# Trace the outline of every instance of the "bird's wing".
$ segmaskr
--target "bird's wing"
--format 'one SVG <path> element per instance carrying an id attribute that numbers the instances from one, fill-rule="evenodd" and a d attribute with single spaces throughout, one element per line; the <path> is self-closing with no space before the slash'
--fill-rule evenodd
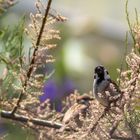
<path id="1" fill-rule="evenodd" d="M 110 89 L 112 87 L 116 92 L 121 93 L 121 89 L 120 91 L 119 87 L 114 81 L 110 80 Z"/>
<path id="2" fill-rule="evenodd" d="M 68 109 L 64 116 L 63 121 L 62 119 L 63 123 L 67 124 L 65 123 L 67 123 L 72 119 L 77 117 L 79 114 L 80 113 L 85 109 L 87 108 L 87 106 L 83 104 L 81 104 L 75 103 L 73 106 Z"/>
<path id="3" fill-rule="evenodd" d="M 113 101 L 118 99 L 119 97 L 120 99 L 121 93 L 121 92 L 118 86 L 114 81 L 110 80 L 110 82 L 108 86 L 107 86 L 105 91 L 105 95 L 108 101 Z"/>

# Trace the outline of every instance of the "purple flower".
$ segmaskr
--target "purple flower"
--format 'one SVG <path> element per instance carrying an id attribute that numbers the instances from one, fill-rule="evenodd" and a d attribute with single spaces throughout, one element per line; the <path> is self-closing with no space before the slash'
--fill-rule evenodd
<path id="1" fill-rule="evenodd" d="M 40 95 L 40 101 L 43 102 L 47 99 L 50 99 L 50 101 L 55 101 L 55 99 L 57 95 L 57 89 L 58 91 L 56 84 L 53 80 L 51 80 L 47 81 L 48 82 L 44 85 L 43 92 L 44 93 L 41 97 Z"/>
<path id="2" fill-rule="evenodd" d="M 40 102 L 42 103 L 47 99 L 51 100 L 50 101 L 50 103 L 53 108 L 54 106 L 57 111 L 61 111 L 62 107 L 62 99 L 69 95 L 71 92 L 72 94 L 74 90 L 74 86 L 72 82 L 73 81 L 68 80 L 70 79 L 64 78 L 62 81 L 62 82 L 57 83 L 56 81 L 52 80 L 48 80 L 45 84 L 43 89 L 43 93 L 45 93 L 41 96 L 40 97 Z"/>

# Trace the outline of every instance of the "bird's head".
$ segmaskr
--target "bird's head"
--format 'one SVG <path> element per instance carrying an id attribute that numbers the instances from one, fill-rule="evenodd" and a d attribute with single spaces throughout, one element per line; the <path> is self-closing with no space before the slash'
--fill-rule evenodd
<path id="1" fill-rule="evenodd" d="M 100 66 L 95 67 L 94 72 L 94 79 L 98 79 L 96 80 L 99 81 L 110 79 L 110 77 L 108 72 L 102 65 L 98 65 Z"/>
<path id="2" fill-rule="evenodd" d="M 80 104 L 89 105 L 89 101 L 92 101 L 93 99 L 93 97 L 88 96 L 90 95 L 85 94 L 83 95 L 78 97 L 77 99 L 77 103 Z"/>

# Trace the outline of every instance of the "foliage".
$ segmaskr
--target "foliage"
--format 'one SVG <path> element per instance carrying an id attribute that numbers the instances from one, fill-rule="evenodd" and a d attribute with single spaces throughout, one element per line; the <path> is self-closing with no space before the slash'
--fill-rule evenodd
<path id="1" fill-rule="evenodd" d="M 1 43 L 2 49 L 1 47 L 0 58 L 1 62 L 4 66 L 2 79 L 0 79 L 1 89 L 1 96 L 0 100 L 1 112 L 1 117 L 14 120 L 21 122 L 24 128 L 30 128 L 34 130 L 33 133 L 39 139 L 106 139 L 133 139 L 135 140 L 140 139 L 140 105 L 139 103 L 140 95 L 140 25 L 138 19 L 135 25 L 130 24 L 129 16 L 126 3 L 126 13 L 131 35 L 132 35 L 134 42 L 134 46 L 131 52 L 126 56 L 125 56 L 128 69 L 124 71 L 120 71 L 120 86 L 122 93 L 122 97 L 117 102 L 118 106 L 112 107 L 107 110 L 95 100 L 91 101 L 89 108 L 86 108 L 86 114 L 84 117 L 81 112 L 75 113 L 77 116 L 70 119 L 66 125 L 62 120 L 65 112 L 72 106 L 76 104 L 80 95 L 77 91 L 65 99 L 63 103 L 63 111 L 60 113 L 50 109 L 50 102 L 47 100 L 40 105 L 38 98 L 42 92 L 42 87 L 45 80 L 52 76 L 52 73 L 45 75 L 47 74 L 38 73 L 39 68 L 43 69 L 46 64 L 54 62 L 54 57 L 50 54 L 49 50 L 57 46 L 55 43 L 56 39 L 61 39 L 59 35 L 59 30 L 55 30 L 55 24 L 61 21 L 65 21 L 65 18 L 59 15 L 53 15 L 49 13 L 51 4 L 51 0 L 46 5 L 39 0 L 35 3 L 37 11 L 36 15 L 30 13 L 31 24 L 24 30 L 24 25 L 25 19 L 24 17 L 13 30 L 10 31 L 8 27 L 0 31 Z M 24 37 L 24 32 L 25 31 L 25 36 L 29 36 L 32 43 L 26 54 L 23 41 Z M 77 123 L 76 117 L 82 123 L 80 125 Z M 90 92 L 88 95 L 93 96 Z M 64 128 L 62 132 L 60 128 Z M 47 5 L 47 8 L 43 7 Z"/>
<path id="2" fill-rule="evenodd" d="M 0 0 L 0 14 L 1 16 L 4 12 L 8 11 L 6 10 L 8 9 L 16 3 L 15 0 Z"/>
<path id="3" fill-rule="evenodd" d="M 10 28 L 6 28 L 6 29 L 2 31 L 1 38 L 1 48 L 0 57 L 1 63 L 5 66 L 3 71 L 4 71 L 2 79 L 2 89 L 3 89 L 1 94 L 5 93 L 6 97 L 8 95 L 13 96 L 16 91 L 13 87 L 14 87 L 14 84 L 18 84 L 19 88 L 21 86 L 19 81 L 18 76 L 20 73 L 20 68 L 22 65 L 22 60 L 24 55 L 23 47 L 24 23 L 25 18 L 23 16 L 23 18 L 15 28 L 11 30 L 8 29 Z"/>

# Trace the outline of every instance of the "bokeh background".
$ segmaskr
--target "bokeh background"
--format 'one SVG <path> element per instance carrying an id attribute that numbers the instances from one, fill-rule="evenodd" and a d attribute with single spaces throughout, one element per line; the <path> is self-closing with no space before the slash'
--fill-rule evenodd
<path id="1" fill-rule="evenodd" d="M 93 78 L 93 70 L 96 65 L 101 64 L 106 66 L 113 80 L 117 80 L 118 74 L 115 68 L 120 68 L 125 50 L 125 42 L 126 32 L 129 30 L 127 20 L 126 21 L 125 2 L 127 1 L 117 0 L 88 0 L 84 1 L 80 0 L 53 0 L 52 7 L 52 12 L 56 11 L 69 19 L 64 23 L 59 23 L 57 27 L 60 30 L 62 39 L 58 43 L 58 47 L 52 52 L 56 58 L 56 62 L 47 67 L 48 71 L 55 70 L 53 77 L 48 85 L 44 87 L 44 92 L 53 91 L 55 96 L 58 96 L 58 98 L 62 98 L 62 96 L 70 94 L 71 90 L 77 89 L 81 93 L 87 93 L 92 90 Z M 16 25 L 23 15 L 26 15 L 26 23 L 30 22 L 29 17 L 30 12 L 35 12 L 35 0 L 22 0 L 8 10 L 5 14 L 0 17 L 0 27 L 8 25 L 11 29 L 15 25 Z M 7 122 L 0 122 L 1 129 L 0 130 L 2 136 L 5 132 L 9 132 L 5 139 L 8 140 L 17 140 L 20 138 L 21 140 L 30 139 L 35 139 L 33 136 L 28 134 L 32 130 L 27 130 L 23 131 L 20 125 L 14 124 Z M 128 10 L 130 17 L 130 21 L 133 23 L 135 19 L 135 7 L 137 10 L 139 16 L 140 10 L 139 6 L 140 4 L 140 0 L 129 0 Z M 30 40 L 25 39 L 25 48 L 31 45 Z M 61 111 L 61 101 L 58 100 L 57 110 Z M 128 40 L 128 45 L 131 46 L 132 42 L 131 36 Z M 44 99 L 49 97 L 44 96 L 39 99 L 43 102 Z M 58 92 L 63 95 L 59 96 L 55 94 L 55 93 Z"/>

